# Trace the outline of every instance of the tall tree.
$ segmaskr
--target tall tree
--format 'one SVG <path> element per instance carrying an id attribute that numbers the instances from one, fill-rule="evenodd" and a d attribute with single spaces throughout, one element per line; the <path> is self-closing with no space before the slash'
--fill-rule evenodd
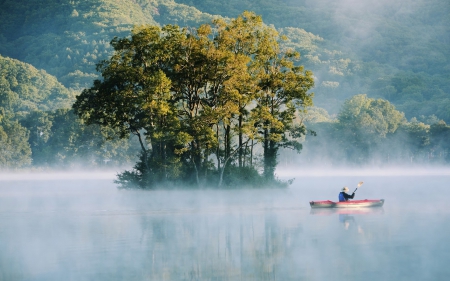
<path id="1" fill-rule="evenodd" d="M 238 65 L 233 70 L 233 75 L 231 75 L 229 80 L 224 83 L 224 95 L 229 102 L 233 103 L 236 107 L 235 111 L 231 114 L 227 120 L 225 130 L 225 139 L 229 142 L 226 142 L 225 157 L 230 157 L 231 152 L 230 141 L 232 137 L 231 130 L 233 119 L 238 119 L 236 120 L 235 130 L 238 136 L 238 163 L 239 167 L 243 167 L 244 147 L 244 133 L 246 130 L 252 140 L 254 136 L 249 129 L 245 130 L 245 126 L 248 122 L 249 112 L 248 108 L 250 103 L 254 100 L 255 96 L 259 89 L 252 69 L 250 68 L 252 59 L 255 55 L 258 48 L 260 33 L 264 26 L 262 18 L 251 12 L 246 11 L 228 23 L 221 19 L 214 20 L 219 35 L 215 39 L 219 48 L 231 53 L 231 60 L 227 62 L 230 65 Z"/>
<path id="2" fill-rule="evenodd" d="M 284 39 L 279 37 L 275 29 L 267 27 L 262 31 L 260 40 L 253 64 L 251 68 L 256 69 L 255 73 L 258 81 L 259 90 L 256 95 L 256 107 L 252 110 L 253 117 L 259 129 L 260 134 L 260 138 L 263 144 L 264 154 L 264 176 L 268 179 L 273 180 L 277 162 L 276 158 L 280 147 L 288 147 L 297 151 L 301 151 L 301 144 L 296 140 L 306 132 L 304 124 L 301 124 L 296 126 L 293 121 L 297 110 L 303 110 L 312 105 L 312 100 L 313 94 L 307 92 L 314 86 L 314 79 L 311 71 L 305 71 L 302 66 L 295 66 L 294 62 L 301 57 L 299 53 L 289 49 L 284 51 L 280 50 L 279 40 Z"/>
<path id="3" fill-rule="evenodd" d="M 168 53 L 164 51 L 164 46 L 161 39 L 161 28 L 151 26 L 149 27 L 136 27 L 131 38 L 115 38 L 112 42 L 115 52 L 111 58 L 98 64 L 98 69 L 102 74 L 103 80 L 94 80 L 94 86 L 83 91 L 74 105 L 75 112 L 89 124 L 98 124 L 102 126 L 110 127 L 117 131 L 122 138 L 128 138 L 129 134 L 136 135 L 140 143 L 142 154 L 142 162 L 145 167 L 144 176 L 150 180 L 156 179 L 155 174 L 164 178 L 170 175 L 165 171 L 167 156 L 165 147 L 170 139 L 174 143 L 179 127 L 179 123 L 175 115 L 173 97 L 169 93 L 171 82 L 161 69 Z M 149 166 L 149 161 L 161 164 Z M 151 155 L 147 155 L 151 147 Z"/>

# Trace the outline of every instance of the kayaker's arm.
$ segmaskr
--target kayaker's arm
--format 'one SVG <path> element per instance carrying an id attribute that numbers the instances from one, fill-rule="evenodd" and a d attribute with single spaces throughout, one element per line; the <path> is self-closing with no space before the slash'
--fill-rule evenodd
<path id="1" fill-rule="evenodd" d="M 356 193 L 352 193 L 352 195 L 346 194 L 348 193 L 343 193 L 343 195 L 345 199 L 345 200 L 352 199 L 354 198 L 355 194 Z"/>

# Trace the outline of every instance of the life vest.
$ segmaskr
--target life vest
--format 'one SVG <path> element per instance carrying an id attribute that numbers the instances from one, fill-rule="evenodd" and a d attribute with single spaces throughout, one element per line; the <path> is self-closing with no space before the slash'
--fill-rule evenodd
<path id="1" fill-rule="evenodd" d="M 340 192 L 339 195 L 339 202 L 343 202 L 347 201 L 344 196 L 344 192 Z"/>

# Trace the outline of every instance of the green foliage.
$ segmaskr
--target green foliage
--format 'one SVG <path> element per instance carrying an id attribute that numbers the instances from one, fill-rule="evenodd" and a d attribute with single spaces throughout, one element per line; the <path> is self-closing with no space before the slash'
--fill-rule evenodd
<path id="1" fill-rule="evenodd" d="M 16 121 L 7 120 L 4 116 L 0 122 L 0 169 L 11 169 L 20 168 L 28 166 L 31 162 L 31 151 L 30 146 L 28 142 L 28 131 L 23 127 Z"/>
<path id="2" fill-rule="evenodd" d="M 437 0 L 426 0 L 386 1 L 370 0 L 357 3 L 345 1 L 323 0 L 319 1 L 293 0 L 264 1 L 246 0 L 217 1 L 203 0 L 178 0 L 178 2 L 193 6 L 206 12 L 223 16 L 234 17 L 244 10 L 251 10 L 263 16 L 266 22 L 279 28 L 280 32 L 288 35 L 290 41 L 286 42 L 287 46 L 293 47 L 303 55 L 303 64 L 316 74 L 315 103 L 333 113 L 337 113 L 342 102 L 355 94 L 363 92 L 372 97 L 381 97 L 393 103 L 409 118 L 434 114 L 450 123 L 448 112 L 438 107 L 439 103 L 447 99 L 450 93 L 449 82 L 450 72 L 449 66 L 450 51 L 448 47 L 450 35 L 450 6 L 447 1 Z M 421 79 L 421 85 L 409 85 L 398 89 L 395 81 L 399 75 Z M 387 83 L 382 87 L 374 87 L 373 82 L 381 79 Z"/>
<path id="3" fill-rule="evenodd" d="M 408 134 L 407 140 L 404 144 L 413 147 L 413 152 L 415 152 L 423 150 L 430 145 L 430 135 L 429 133 L 430 129 L 430 125 L 425 124 L 421 122 L 418 122 L 415 118 L 408 123 L 404 125 L 402 129 Z"/>
<path id="4" fill-rule="evenodd" d="M 342 147 L 351 158 L 356 158 L 360 161 L 365 161 L 370 158 L 374 150 L 385 140 L 387 135 L 396 132 L 400 125 L 406 122 L 404 114 L 396 110 L 394 106 L 387 101 L 379 99 L 377 100 L 369 98 L 365 95 L 357 95 L 345 102 L 338 116 L 339 128 L 342 133 L 340 137 Z"/>
<path id="5" fill-rule="evenodd" d="M 91 167 L 104 168 L 130 165 L 139 151 L 133 149 L 133 144 L 126 140 L 122 140 L 113 138 L 114 134 L 111 130 L 97 126 L 86 126 L 73 113 L 73 111 L 66 109 L 60 109 L 58 110 L 49 112 L 37 111 L 31 113 L 21 120 L 21 124 L 30 132 L 29 142 L 31 147 L 33 158 L 33 166 L 43 168 L 47 167 L 54 168 L 63 169 L 75 167 Z"/>
<path id="6" fill-rule="evenodd" d="M 317 137 L 307 139 L 304 143 L 305 149 L 303 157 L 309 160 L 309 166 L 313 163 L 328 163 L 332 165 L 378 165 L 401 164 L 447 163 L 450 159 L 449 154 L 448 138 L 450 130 L 444 121 L 432 116 L 422 116 L 418 119 L 413 118 L 408 123 L 402 113 L 396 110 L 394 106 L 385 100 L 370 99 L 365 95 L 358 95 L 346 101 L 336 119 L 329 119 L 315 118 L 316 112 L 312 110 L 310 117 L 307 112 L 303 117 L 308 127 L 317 132 Z M 322 114 L 326 115 L 322 110 Z"/>
<path id="7" fill-rule="evenodd" d="M 182 181 L 188 184 L 204 185 L 210 182 L 211 176 L 215 174 L 220 187 L 227 164 L 236 159 L 240 168 L 245 167 L 245 161 L 252 149 L 248 149 L 249 142 L 260 142 L 264 150 L 264 173 L 268 182 L 274 181 L 277 151 L 280 146 L 302 149 L 297 139 L 306 133 L 302 125 L 294 126 L 295 111 L 312 105 L 312 94 L 306 93 L 313 85 L 312 73 L 294 65 L 299 53 L 289 50 L 284 52 L 280 50 L 278 33 L 272 28 L 264 25 L 261 18 L 250 12 L 244 12 L 241 16 L 228 22 L 216 19 L 212 25 L 202 25 L 197 30 L 168 25 L 161 28 L 154 26 L 139 26 L 134 29 L 131 38 L 115 38 L 112 42 L 115 52 L 111 59 L 103 61 L 97 66 L 104 80 L 94 80 L 94 86 L 82 92 L 73 107 L 78 115 L 89 124 L 97 124 L 118 131 L 121 137 L 126 137 L 131 133 L 138 137 L 142 151 L 141 159 L 132 172 L 126 172 L 118 178 L 122 185 L 128 185 L 131 178 L 136 177 L 136 183 L 145 188 L 154 188 L 157 183 Z M 237 143 L 232 140 L 236 135 Z"/>
<path id="8" fill-rule="evenodd" d="M 50 162 L 51 155 L 60 157 L 68 165 L 70 159 L 81 158 L 82 152 L 55 142 L 56 153 L 47 153 L 57 126 L 53 126 L 54 110 L 70 107 L 74 99 L 74 89 L 78 92 L 92 85 L 92 81 L 99 78 L 95 68 L 98 62 L 109 58 L 117 51 L 110 44 L 111 37 L 126 38 L 135 25 L 134 33 L 138 35 L 139 25 L 177 24 L 181 26 L 195 26 L 217 19 L 209 28 L 186 29 L 199 39 L 196 46 L 207 48 L 202 52 L 197 52 L 187 61 L 170 62 L 181 69 L 172 75 L 166 71 L 148 78 L 147 84 L 161 85 L 166 89 L 176 89 L 181 100 L 187 97 L 182 88 L 204 85 L 211 85 L 208 99 L 202 100 L 202 112 L 185 123 L 178 120 L 170 112 L 172 106 L 165 90 L 154 100 L 145 104 L 146 112 L 151 111 L 156 116 L 172 116 L 160 126 L 147 128 L 154 141 L 172 144 L 173 156 L 192 170 L 181 170 L 180 174 L 195 174 L 194 162 L 204 167 L 203 175 L 211 171 L 209 155 L 216 158 L 217 168 L 226 174 L 226 165 L 235 165 L 242 168 L 253 160 L 252 149 L 264 143 L 264 139 L 279 141 L 270 154 L 276 158 L 278 146 L 300 149 L 300 143 L 293 136 L 304 138 L 304 122 L 309 122 L 320 128 L 317 143 L 323 136 L 352 135 L 357 128 L 335 129 L 342 124 L 323 112 L 309 120 L 301 115 L 293 119 L 293 103 L 282 112 L 266 110 L 270 95 L 263 96 L 260 91 L 263 87 L 276 89 L 276 81 L 287 82 L 295 71 L 291 65 L 289 75 L 277 70 L 284 67 L 281 57 L 264 61 L 273 63 L 272 83 L 262 82 L 260 73 L 250 67 L 248 57 L 255 57 L 256 42 L 241 36 L 257 25 L 261 32 L 259 40 L 272 44 L 270 37 L 277 32 L 277 47 L 284 54 L 290 54 L 294 66 L 298 66 L 295 54 L 300 53 L 304 67 L 314 70 L 314 103 L 335 116 L 344 100 L 358 93 L 367 93 L 368 97 L 387 100 L 409 119 L 416 117 L 419 121 L 431 126 L 428 132 L 423 128 L 415 133 L 403 125 L 394 134 L 382 117 L 383 111 L 367 111 L 356 122 L 365 135 L 374 137 L 369 140 L 357 139 L 358 147 L 363 147 L 362 143 L 376 143 L 379 147 L 394 140 L 420 146 L 420 135 L 428 135 L 429 143 L 421 151 L 435 150 L 446 154 L 444 146 L 435 145 L 432 127 L 439 121 L 450 122 L 449 43 L 449 5 L 444 1 L 409 0 L 400 2 L 381 2 L 372 0 L 350 5 L 340 1 L 327 0 L 323 1 L 236 1 L 172 0 L 129 0 L 121 1 L 105 0 L 71 1 L 4 0 L 0 2 L 0 54 L 14 59 L 0 56 L 0 120 L 18 120 L 29 129 L 30 145 L 33 152 L 33 164 Z M 131 132 L 116 119 L 117 125 L 107 133 L 99 127 L 90 134 L 95 144 L 119 132 L 125 136 Z M 103 147 L 106 159 L 130 159 L 127 150 L 117 150 L 112 143 L 109 149 L 105 143 L 97 147 Z M 254 16 L 235 21 L 228 19 L 241 14 L 243 10 L 251 10 L 263 16 L 269 28 Z M 70 130 L 83 131 L 81 122 L 64 133 L 70 140 Z M 217 35 L 216 47 L 204 43 Z M 421 117 L 435 115 L 437 120 L 425 122 Z M 175 34 L 179 46 L 189 41 Z M 197 75 L 191 83 L 180 83 L 183 79 Z M 193 142 L 203 143 L 199 150 L 194 150 Z M 38 130 L 47 138 L 46 143 L 37 134 Z M 174 51 L 178 46 L 168 44 L 167 48 Z M 208 122 L 218 122 L 219 126 L 207 126 Z M 270 58 L 268 46 L 263 57 Z M 87 142 L 87 138 L 76 137 L 78 141 Z M 254 120 L 265 120 L 253 127 Z M 176 127 L 176 133 L 165 128 Z M 136 123 L 149 121 L 137 118 Z M 192 138 L 195 134 L 202 135 L 199 139 Z M 117 113 L 123 113 L 117 103 Z M 218 106 L 205 106 L 215 102 Z M 124 142 L 124 148 L 132 145 Z M 88 160 L 93 164 L 100 160 Z M 15 59 L 34 65 L 23 64 Z M 268 166 L 274 167 L 276 160 Z M 136 76 L 140 73 L 127 73 Z M 333 154 L 339 154 L 335 148 Z"/>
<path id="9" fill-rule="evenodd" d="M 85 167 L 106 167 L 130 165 L 138 153 L 129 148 L 133 145 L 127 140 L 113 140 L 106 142 L 112 133 L 95 126 L 87 127 L 68 109 L 75 99 L 74 93 L 68 90 L 52 76 L 29 65 L 13 59 L 0 57 L 0 122 L 2 122 L 2 168 L 22 168 L 31 166 L 36 167 L 51 167 L 66 168 L 81 164 Z"/>
<path id="10" fill-rule="evenodd" d="M 344 100 L 358 93 L 367 93 L 370 97 L 388 99 L 409 118 L 433 114 L 450 123 L 450 115 L 445 108 L 448 103 L 450 90 L 448 60 L 450 56 L 448 45 L 450 7 L 443 0 L 408 0 L 400 2 L 382 2 L 371 0 L 356 4 L 328 0 L 311 2 L 303 0 L 297 1 L 284 0 L 276 1 L 224 1 L 186 0 L 153 0 L 123 1 L 101 0 L 77 1 L 4 1 L 0 4 L 0 54 L 29 63 L 52 74 L 67 87 L 79 90 L 90 87 L 92 81 L 98 78 L 95 68 L 96 63 L 111 56 L 113 51 L 109 44 L 110 38 L 126 36 L 134 25 L 147 24 L 155 25 L 174 24 L 182 26 L 196 26 L 202 23 L 210 22 L 212 18 L 234 17 L 246 10 L 251 10 L 263 16 L 266 22 L 275 26 L 280 34 L 286 35 L 289 39 L 282 43 L 283 48 L 293 48 L 302 54 L 302 64 L 315 73 L 315 104 L 335 114 Z M 399 88 L 396 81 L 399 76 L 412 76 L 421 80 L 420 84 Z M 378 80 L 386 81 L 385 85 L 377 85 Z"/>
<path id="11" fill-rule="evenodd" d="M 310 107 L 307 111 L 298 112 L 296 120 L 299 124 L 310 124 L 315 123 L 332 122 L 333 120 L 331 116 L 329 114 L 325 109 L 313 106 L 314 107 Z"/>
<path id="12" fill-rule="evenodd" d="M 174 3 L 173 1 L 131 0 L 120 1 L 108 0 L 100 0 L 78 1 L 65 0 L 56 2 L 52 0 L 36 1 L 23 0 L 11 1 L 5 0 L 0 3 L 0 36 L 5 42 L 0 45 L 0 54 L 26 62 L 55 76 L 67 87 L 79 90 L 90 86 L 92 80 L 98 78 L 95 68 L 97 62 L 110 56 L 113 51 L 109 43 L 111 38 L 126 36 L 135 25 L 148 24 L 155 25 L 159 23 L 177 23 L 181 25 L 196 25 L 200 22 L 206 22 L 211 20 L 212 16 L 198 11 L 194 8 Z"/>
<path id="13" fill-rule="evenodd" d="M 6 112 L 18 116 L 23 116 L 32 111 L 37 110 L 54 110 L 58 108 L 69 107 L 74 100 L 74 93 L 68 90 L 53 77 L 45 72 L 37 69 L 29 65 L 13 59 L 5 58 L 0 55 L 0 107 Z"/>
<path id="14" fill-rule="evenodd" d="M 369 98 L 365 95 L 357 95 L 345 102 L 338 116 L 339 123 L 347 130 L 352 131 L 356 134 L 370 135 L 370 138 L 384 138 L 389 133 L 394 133 L 400 125 L 406 121 L 403 114 L 395 109 L 393 105 L 387 101 L 379 99 L 377 100 Z M 357 132 L 360 130 L 364 130 L 361 132 Z"/>
<path id="15" fill-rule="evenodd" d="M 159 24 L 163 25 L 172 24 L 180 26 L 195 26 L 206 23 L 210 22 L 213 18 L 218 17 L 207 13 L 202 12 L 195 7 L 179 4 L 179 1 L 167 0 L 161 0 L 154 3 L 155 7 L 156 15 L 154 15 L 155 20 L 157 20 Z M 145 3 L 150 1 L 141 1 L 139 2 Z"/>
<path id="16" fill-rule="evenodd" d="M 438 160 L 444 160 L 448 162 L 450 161 L 450 142 L 448 141 L 450 138 L 450 127 L 443 121 L 439 122 L 431 125 L 429 130 L 430 136 L 429 135 L 430 140 L 430 144 L 432 153 L 432 157 Z"/>

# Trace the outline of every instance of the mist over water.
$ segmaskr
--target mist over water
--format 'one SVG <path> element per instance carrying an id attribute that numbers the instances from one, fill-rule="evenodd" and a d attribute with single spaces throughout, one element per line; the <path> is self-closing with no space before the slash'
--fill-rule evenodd
<path id="1" fill-rule="evenodd" d="M 443 168 L 438 172 L 430 170 L 376 171 L 372 170 L 310 171 L 281 170 L 276 173 L 282 178 L 296 178 L 288 189 L 204 190 L 159 190 L 155 191 L 119 190 L 112 182 L 114 174 L 102 174 L 96 178 L 93 174 L 28 176 L 0 175 L 0 280 L 326 280 L 447 280 L 450 270 L 447 265 L 450 258 L 449 225 L 450 213 L 448 206 L 450 174 Z M 386 199 L 385 205 L 381 208 L 357 210 L 352 212 L 326 210 L 312 213 L 309 204 L 311 200 L 337 200 L 338 191 L 345 185 L 352 191 L 360 180 L 365 184 L 357 190 L 356 199 Z"/>

